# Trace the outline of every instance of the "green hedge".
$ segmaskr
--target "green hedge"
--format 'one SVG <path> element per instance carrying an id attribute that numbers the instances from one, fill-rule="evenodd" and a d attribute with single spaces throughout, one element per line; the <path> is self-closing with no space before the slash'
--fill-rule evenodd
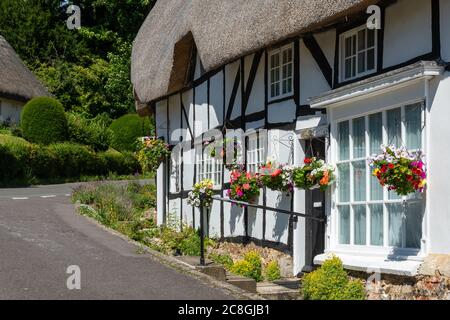
<path id="1" fill-rule="evenodd" d="M 139 165 L 132 153 L 121 153 L 112 150 L 104 152 L 97 153 L 88 147 L 70 143 L 61 143 L 48 146 L 44 146 L 32 144 L 27 145 L 21 144 L 6 144 L 0 145 L 0 182 L 4 183 L 11 180 L 18 181 L 27 181 L 31 178 L 47 179 L 62 178 L 78 178 L 82 176 L 105 176 L 110 173 L 114 173 L 120 175 L 126 175 L 133 174 L 139 171 Z"/>
<path id="2" fill-rule="evenodd" d="M 64 109 L 60 102 L 50 97 L 39 97 L 31 100 L 24 107 L 21 116 L 21 126 L 25 139 L 31 142 L 46 145 L 67 140 L 67 129 L 68 125 Z"/>
<path id="3" fill-rule="evenodd" d="M 100 116 L 92 119 L 88 119 L 78 114 L 70 113 L 67 115 L 68 123 L 68 137 L 71 142 L 89 146 L 93 148 L 96 151 L 104 151 L 108 150 L 111 140 L 112 134 L 107 121 Z"/>
<path id="4" fill-rule="evenodd" d="M 112 137 L 111 146 L 115 149 L 121 151 L 136 151 L 136 140 L 141 137 L 146 136 L 152 135 L 153 129 L 150 120 L 147 118 L 141 117 L 136 114 L 128 114 L 116 120 L 111 124 L 110 128 L 112 132 Z"/>

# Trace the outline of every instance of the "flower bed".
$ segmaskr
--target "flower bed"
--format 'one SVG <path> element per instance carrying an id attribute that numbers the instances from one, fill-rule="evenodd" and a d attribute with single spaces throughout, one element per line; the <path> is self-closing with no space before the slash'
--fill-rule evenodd
<path id="1" fill-rule="evenodd" d="M 404 148 L 397 148 L 393 146 L 382 146 L 382 153 L 371 158 L 371 165 L 374 169 L 373 174 L 378 180 L 383 187 L 387 187 L 389 191 L 394 191 L 400 196 L 406 196 L 409 194 L 417 192 L 423 192 L 426 185 L 426 172 L 425 165 L 422 159 L 423 155 L 421 152 L 413 153 Z"/>

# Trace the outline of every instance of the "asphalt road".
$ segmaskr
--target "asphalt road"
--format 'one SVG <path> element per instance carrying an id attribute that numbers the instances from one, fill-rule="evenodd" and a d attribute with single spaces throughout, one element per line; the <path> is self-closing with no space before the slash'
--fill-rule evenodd
<path id="1" fill-rule="evenodd" d="M 203 300 L 208 299 L 233 299 L 223 289 L 211 287 L 192 277 L 162 264 L 153 259 L 147 254 L 142 254 L 136 246 L 102 229 L 84 217 L 76 214 L 68 196 L 77 184 L 55 186 L 48 186 L 20 189 L 0 189 L 0 299 L 183 299 Z M 81 290 L 68 290 L 67 279 L 72 275 L 67 273 L 67 268 L 72 265 L 79 266 L 81 273 Z"/>

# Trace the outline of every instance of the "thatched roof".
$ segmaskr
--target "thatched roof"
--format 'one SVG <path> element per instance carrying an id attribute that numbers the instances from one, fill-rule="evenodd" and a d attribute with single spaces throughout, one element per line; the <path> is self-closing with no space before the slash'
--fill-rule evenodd
<path id="1" fill-rule="evenodd" d="M 171 82 L 178 71 L 177 66 L 181 62 L 173 60 L 181 59 L 184 64 L 188 63 L 188 50 L 183 42 L 192 35 L 205 70 L 210 71 L 239 57 L 291 37 L 314 30 L 319 27 L 331 23 L 348 14 L 357 12 L 378 1 L 372 0 L 158 0 L 140 30 L 134 42 L 132 58 L 132 80 L 138 100 L 142 103 L 148 103 L 181 88 L 176 79 L 175 83 Z M 186 50 L 176 50 L 177 46 Z M 181 71 L 187 71 L 185 66 Z"/>
<path id="2" fill-rule="evenodd" d="M 49 96 L 48 92 L 25 65 L 13 49 L 4 38 L 0 34 L 0 97 L 3 97 L 15 100 L 27 101 L 38 96 Z"/>

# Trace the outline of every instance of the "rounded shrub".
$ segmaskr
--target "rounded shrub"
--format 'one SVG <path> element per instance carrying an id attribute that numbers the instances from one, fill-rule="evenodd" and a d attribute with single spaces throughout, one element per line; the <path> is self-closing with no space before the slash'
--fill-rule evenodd
<path id="1" fill-rule="evenodd" d="M 67 120 L 64 109 L 60 102 L 50 97 L 40 97 L 30 100 L 24 107 L 21 116 L 21 127 L 25 138 L 31 142 L 48 145 L 49 144 L 65 141 L 67 137 Z"/>
<path id="2" fill-rule="evenodd" d="M 326 260 L 320 268 L 306 275 L 303 279 L 302 284 L 304 299 L 309 300 L 365 300 L 365 290 L 362 282 L 357 280 L 350 280 L 344 268 L 341 260 L 337 257 L 333 257 L 330 259 Z"/>
<path id="3" fill-rule="evenodd" d="M 151 123 L 148 118 L 141 117 L 136 114 L 128 114 L 112 122 L 110 128 L 112 132 L 112 137 L 111 146 L 115 149 L 119 151 L 135 151 L 137 139 L 144 136 L 151 136 L 153 131 Z"/>

